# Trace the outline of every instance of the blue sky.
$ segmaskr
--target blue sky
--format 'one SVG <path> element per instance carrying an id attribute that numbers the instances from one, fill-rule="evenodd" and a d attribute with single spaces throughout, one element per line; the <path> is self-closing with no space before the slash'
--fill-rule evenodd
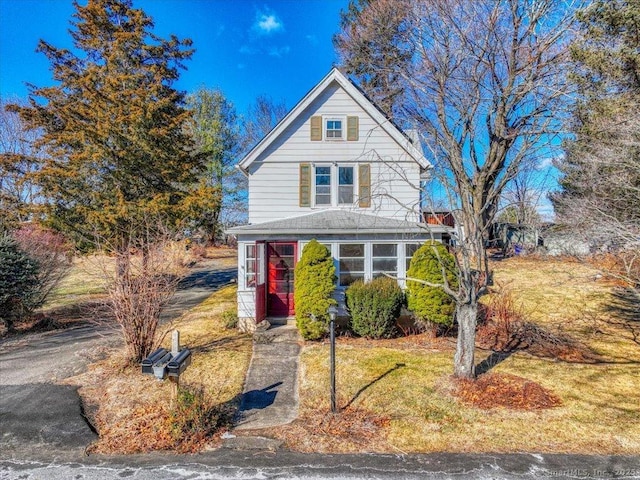
<path id="1" fill-rule="evenodd" d="M 133 0 L 134 7 L 141 8 L 155 20 L 154 33 L 164 37 L 174 34 L 181 38 L 189 37 L 193 40 L 196 51 L 177 84 L 178 89 L 190 92 L 201 86 L 220 88 L 242 114 L 260 93 L 269 95 L 276 101 L 284 100 L 289 109 L 327 73 L 337 60 L 331 40 L 338 27 L 340 11 L 348 6 L 347 0 Z M 0 0 L 0 93 L 3 98 L 27 98 L 26 81 L 42 87 L 52 83 L 49 64 L 44 55 L 35 53 L 38 40 L 42 38 L 57 47 L 72 47 L 68 24 L 74 11 L 71 0 Z"/>

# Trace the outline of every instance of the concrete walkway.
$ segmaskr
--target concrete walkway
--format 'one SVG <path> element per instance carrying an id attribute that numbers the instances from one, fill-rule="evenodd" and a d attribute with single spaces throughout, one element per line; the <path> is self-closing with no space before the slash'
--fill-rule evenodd
<path id="1" fill-rule="evenodd" d="M 296 419 L 298 414 L 298 371 L 300 347 L 297 328 L 293 325 L 274 325 L 268 329 L 254 334 L 253 354 L 248 371 L 239 411 L 236 421 L 236 430 L 249 430 L 266 428 L 289 423 Z"/>

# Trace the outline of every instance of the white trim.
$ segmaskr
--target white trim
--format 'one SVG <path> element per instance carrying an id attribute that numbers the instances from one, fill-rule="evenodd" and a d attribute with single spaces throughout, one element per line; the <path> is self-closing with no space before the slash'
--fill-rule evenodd
<path id="1" fill-rule="evenodd" d="M 332 82 L 338 83 L 369 116 L 379 124 L 386 133 L 390 135 L 403 150 L 415 161 L 424 168 L 430 168 L 431 164 L 427 160 L 419 147 L 414 146 L 409 138 L 402 132 L 373 105 L 354 84 L 337 69 L 333 68 L 317 85 L 312 88 L 309 92 L 239 163 L 239 168 L 246 173 L 249 167 L 268 147 L 301 113 L 327 89 Z"/>

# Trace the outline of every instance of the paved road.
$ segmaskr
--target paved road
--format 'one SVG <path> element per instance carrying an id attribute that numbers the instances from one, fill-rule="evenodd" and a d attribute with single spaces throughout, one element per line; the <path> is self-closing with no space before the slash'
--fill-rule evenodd
<path id="1" fill-rule="evenodd" d="M 61 380 L 83 372 L 90 363 L 103 356 L 107 348 L 117 345 L 121 340 L 116 326 L 96 323 L 81 325 L 64 330 L 30 334 L 5 339 L 0 342 L 0 451 L 3 458 L 22 452 L 52 451 L 56 456 L 60 450 L 81 451 L 97 437 L 82 416 L 82 408 L 76 387 L 56 384 Z M 164 321 L 174 318 L 201 302 L 220 286 L 227 284 L 235 278 L 235 269 L 217 268 L 214 261 L 204 266 L 195 268 L 181 284 L 171 303 L 163 315 Z"/>
<path id="2" fill-rule="evenodd" d="M 323 455 L 259 451 L 245 452 L 222 449 L 201 455 L 175 456 L 164 454 L 140 456 L 106 457 L 94 456 L 73 461 L 50 463 L 33 461 L 27 462 L 0 460 L 0 478 L 9 480 L 116 479 L 128 478 L 136 480 L 221 479 L 408 479 L 414 480 L 443 479 L 507 480 L 538 479 L 640 479 L 640 461 L 627 457 L 613 457 L 521 454 L 509 455 L 460 455 L 443 453 L 424 455 Z"/>

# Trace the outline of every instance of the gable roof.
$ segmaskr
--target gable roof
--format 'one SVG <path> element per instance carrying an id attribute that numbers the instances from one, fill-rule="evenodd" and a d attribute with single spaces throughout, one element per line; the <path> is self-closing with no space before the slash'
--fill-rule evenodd
<path id="1" fill-rule="evenodd" d="M 248 168 L 281 133 L 314 101 L 334 82 L 338 83 L 365 112 L 380 125 L 383 130 L 396 141 L 399 146 L 404 149 L 407 154 L 423 168 L 430 168 L 431 165 L 424 156 L 421 147 L 414 145 L 411 138 L 400 130 L 395 124 L 384 115 L 378 107 L 369 100 L 361 90 L 336 68 L 334 67 L 316 86 L 312 88 L 284 118 L 238 163 L 238 168 L 246 173 Z"/>
<path id="2" fill-rule="evenodd" d="M 407 234 L 424 234 L 429 231 L 447 231 L 446 227 L 440 228 L 434 225 L 427 226 L 423 224 L 390 218 L 353 212 L 346 210 L 322 210 L 316 212 L 284 219 L 235 227 L 227 230 L 227 233 L 236 234 L 288 234 L 297 235 L 308 234 L 312 235 L 327 234 L 379 234 L 384 233 Z"/>

